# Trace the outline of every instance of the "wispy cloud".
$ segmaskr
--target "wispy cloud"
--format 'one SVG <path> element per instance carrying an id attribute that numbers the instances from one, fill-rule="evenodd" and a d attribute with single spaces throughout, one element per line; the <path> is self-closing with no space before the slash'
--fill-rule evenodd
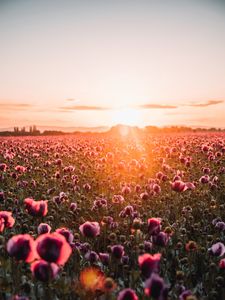
<path id="1" fill-rule="evenodd" d="M 224 102 L 223 100 L 208 100 L 208 101 L 201 103 L 192 103 L 187 105 L 187 106 L 196 107 L 206 107 L 208 106 L 220 104 Z"/>
<path id="2" fill-rule="evenodd" d="M 7 102 L 3 102 L 1 103 L 0 101 L 0 109 L 3 111 L 22 111 L 29 110 L 35 106 L 30 104 L 24 103 L 17 103 Z"/>
<path id="3" fill-rule="evenodd" d="M 90 110 L 95 111 L 100 111 L 109 110 L 112 108 L 108 107 L 100 106 L 96 106 L 80 105 L 75 105 L 71 106 L 67 106 L 58 108 L 62 111 L 77 111 L 75 110 L 84 111 Z"/>
<path id="4" fill-rule="evenodd" d="M 71 98 L 66 98 L 65 101 L 67 102 L 71 102 L 76 103 L 81 101 L 79 99 Z"/>
<path id="5" fill-rule="evenodd" d="M 136 106 L 136 108 L 143 109 L 175 109 L 179 106 L 173 105 L 168 105 L 152 104 L 141 104 L 143 105 Z"/>

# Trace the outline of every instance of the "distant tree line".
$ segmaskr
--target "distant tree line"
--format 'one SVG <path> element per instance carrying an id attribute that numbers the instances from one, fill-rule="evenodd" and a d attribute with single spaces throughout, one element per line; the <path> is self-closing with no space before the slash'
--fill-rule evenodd
<path id="1" fill-rule="evenodd" d="M 185 126 L 173 126 L 167 127 L 147 126 L 142 129 L 136 126 L 117 125 L 112 127 L 106 132 L 79 132 L 81 131 L 68 132 L 53 130 L 46 130 L 41 133 L 39 129 L 38 131 L 36 124 L 31 126 L 29 126 L 29 130 L 26 130 L 26 127 L 14 127 L 14 131 L 0 131 L 0 136 L 50 136 L 65 135 L 88 134 L 116 134 L 116 135 L 121 133 L 121 129 L 126 129 L 128 133 L 135 133 L 142 134 L 149 133 L 147 134 L 168 133 L 175 133 L 196 132 L 225 132 L 225 129 L 217 128 L 214 127 L 210 128 L 193 128 Z"/>
<path id="2" fill-rule="evenodd" d="M 42 134 L 41 133 L 40 130 L 38 130 L 36 125 L 31 125 L 33 126 L 29 126 L 29 130 L 27 131 L 25 126 L 24 126 L 20 128 L 16 126 L 15 125 L 13 132 L 8 131 L 4 132 L 0 132 L 1 135 L 4 135 L 4 133 L 10 133 L 10 135 L 17 136 L 27 136 L 25 135 L 31 136 L 29 135 L 33 136 Z"/>

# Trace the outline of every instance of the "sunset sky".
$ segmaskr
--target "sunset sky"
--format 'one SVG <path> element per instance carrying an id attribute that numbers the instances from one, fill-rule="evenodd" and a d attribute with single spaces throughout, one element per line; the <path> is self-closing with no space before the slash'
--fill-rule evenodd
<path id="1" fill-rule="evenodd" d="M 221 0 L 99 0 L 37 0 L 0 0 L 0 128 L 35 124 L 39 126 L 109 126 L 119 123 L 142 126 L 149 125 L 180 125 L 225 127 L 225 1 Z"/>

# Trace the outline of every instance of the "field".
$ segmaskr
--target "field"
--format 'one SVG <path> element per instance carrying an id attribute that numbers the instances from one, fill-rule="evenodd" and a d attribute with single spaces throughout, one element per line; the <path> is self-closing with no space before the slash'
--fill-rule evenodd
<path id="1" fill-rule="evenodd" d="M 103 134 L 79 134 L 75 136 L 53 137 L 25 137 L 1 138 L 0 143 L 0 299 L 47 299 L 51 300 L 72 299 L 114 299 L 123 300 L 154 299 L 158 300 L 171 299 L 189 300 L 200 299 L 225 299 L 225 133 L 193 133 L 182 134 L 126 136 L 122 137 Z"/>

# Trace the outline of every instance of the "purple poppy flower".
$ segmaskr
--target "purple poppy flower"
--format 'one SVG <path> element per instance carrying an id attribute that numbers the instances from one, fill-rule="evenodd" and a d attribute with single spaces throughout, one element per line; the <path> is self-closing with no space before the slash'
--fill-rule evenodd
<path id="1" fill-rule="evenodd" d="M 50 227 L 47 223 L 41 223 L 38 225 L 37 232 L 38 230 L 38 235 L 44 234 L 46 233 L 50 233 L 51 229 L 51 225 Z"/>
<path id="2" fill-rule="evenodd" d="M 109 259 L 110 257 L 108 253 L 99 253 L 99 256 L 101 261 L 103 265 L 108 265 L 109 263 Z"/>
<path id="3" fill-rule="evenodd" d="M 79 230 L 81 231 L 82 235 L 86 236 L 84 237 L 89 237 L 93 238 L 100 234 L 100 227 L 98 222 L 90 222 L 88 221 L 86 222 L 81 225 L 80 224 Z"/>
<path id="4" fill-rule="evenodd" d="M 73 241 L 74 237 L 72 233 L 69 229 L 65 228 L 58 228 L 60 229 L 56 229 L 56 232 L 64 236 L 68 243 L 71 244 Z"/>
<path id="5" fill-rule="evenodd" d="M 124 247 L 121 245 L 113 245 L 111 248 L 111 252 L 113 257 L 117 259 L 121 259 L 124 253 Z"/>
<path id="6" fill-rule="evenodd" d="M 225 253 L 225 247 L 223 243 L 219 242 L 214 244 L 213 244 L 211 248 L 209 248 L 209 252 L 213 255 L 218 256 L 223 256 Z"/>
<path id="7" fill-rule="evenodd" d="M 145 294 L 153 299 L 158 300 L 167 300 L 168 288 L 165 284 L 164 280 L 158 274 L 154 273 L 152 273 L 151 277 L 145 281 Z"/>
<path id="8" fill-rule="evenodd" d="M 221 221 L 218 222 L 216 223 L 215 228 L 217 228 L 222 231 L 224 231 L 225 229 L 225 222 L 221 222 L 223 221 L 219 222 Z"/>
<path id="9" fill-rule="evenodd" d="M 165 247 L 167 244 L 169 240 L 169 238 L 168 234 L 162 231 L 160 233 L 154 236 L 153 237 L 153 244 L 158 246 Z"/>
<path id="10" fill-rule="evenodd" d="M 136 295 L 135 291 L 129 288 L 122 290 L 119 294 L 117 298 L 117 300 L 138 300 L 138 296 Z"/>
<path id="11" fill-rule="evenodd" d="M 156 235 L 160 232 L 161 226 L 161 219 L 159 218 L 149 218 L 147 224 L 148 222 L 148 233 L 151 235 Z"/>
<path id="12" fill-rule="evenodd" d="M 31 264 L 31 270 L 34 277 L 39 280 L 45 282 L 47 282 L 55 278 L 57 275 L 59 271 L 59 267 L 54 263 L 49 263 L 43 260 L 39 260 L 34 262 Z"/>
<path id="13" fill-rule="evenodd" d="M 90 251 L 85 254 L 85 259 L 86 259 L 92 263 L 94 263 L 98 261 L 99 261 L 99 257 L 97 253 L 94 251 Z"/>
<path id="14" fill-rule="evenodd" d="M 146 253 L 138 257 L 138 260 L 139 266 L 143 276 L 146 278 L 147 278 L 154 272 L 158 272 L 159 270 L 159 266 L 161 255 L 160 253 L 155 254 L 153 255 Z"/>

